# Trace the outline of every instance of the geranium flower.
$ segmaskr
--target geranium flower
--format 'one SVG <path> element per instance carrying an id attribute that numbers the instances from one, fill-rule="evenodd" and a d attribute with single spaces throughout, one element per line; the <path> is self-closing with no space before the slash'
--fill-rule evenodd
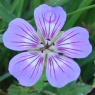
<path id="1" fill-rule="evenodd" d="M 43 72 L 45 65 L 46 67 L 46 76 L 48 81 L 52 86 L 57 87 L 59 88 L 64 86 L 70 82 L 75 80 L 79 77 L 80 73 L 80 68 L 77 63 L 73 60 L 70 58 L 84 58 L 88 56 L 91 52 L 92 51 L 92 47 L 90 43 L 89 42 L 89 36 L 88 32 L 85 28 L 79 27 L 75 27 L 70 29 L 63 33 L 59 39 L 52 43 L 53 39 L 56 37 L 63 26 L 65 22 L 66 18 L 66 12 L 59 6 L 53 8 L 45 4 L 41 5 L 34 10 L 34 16 L 37 28 L 40 33 L 40 37 L 37 33 L 33 27 L 26 21 L 20 18 L 17 18 L 11 21 L 9 24 L 7 31 L 4 33 L 3 38 L 4 45 L 8 48 L 14 50 L 18 51 L 22 51 L 24 52 L 17 55 L 12 59 L 11 60 L 9 64 L 9 72 L 18 80 L 21 85 L 26 86 L 33 86 L 40 78 Z"/>

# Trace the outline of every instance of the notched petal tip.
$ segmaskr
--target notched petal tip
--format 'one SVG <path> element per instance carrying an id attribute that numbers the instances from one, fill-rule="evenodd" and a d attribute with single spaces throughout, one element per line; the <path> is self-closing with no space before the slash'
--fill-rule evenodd
<path id="1" fill-rule="evenodd" d="M 58 31 L 59 33 L 64 24 L 66 19 L 66 12 L 59 6 L 55 7 L 51 7 L 45 4 L 44 4 L 42 5 L 41 5 L 35 9 L 34 14 L 34 16 L 37 27 L 45 39 L 48 39 L 52 40 L 58 33 Z"/>

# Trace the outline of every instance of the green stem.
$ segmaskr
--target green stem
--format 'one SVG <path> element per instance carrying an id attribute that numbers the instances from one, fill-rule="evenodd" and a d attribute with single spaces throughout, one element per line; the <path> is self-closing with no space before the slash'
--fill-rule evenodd
<path id="1" fill-rule="evenodd" d="M 4 74 L 4 75 L 0 77 L 0 82 L 1 82 L 12 75 L 8 74 L 10 73 L 8 73 Z"/>
<path id="2" fill-rule="evenodd" d="M 79 78 L 80 83 L 83 83 L 82 77 L 80 75 Z"/>

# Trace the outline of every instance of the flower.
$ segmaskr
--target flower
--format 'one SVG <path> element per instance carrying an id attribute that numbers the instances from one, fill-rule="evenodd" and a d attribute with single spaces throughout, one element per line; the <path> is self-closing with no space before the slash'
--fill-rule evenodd
<path id="1" fill-rule="evenodd" d="M 88 32 L 85 28 L 79 27 L 75 27 L 70 29 L 63 33 L 59 39 L 52 43 L 53 39 L 56 37 L 63 26 L 65 22 L 66 18 L 66 12 L 59 6 L 53 8 L 45 4 L 43 4 L 36 8 L 34 12 L 34 16 L 36 24 L 38 30 L 38 34 L 35 30 L 28 22 L 20 18 L 17 18 L 11 21 L 9 24 L 7 31 L 4 33 L 3 38 L 4 45 L 8 48 L 14 50 L 19 51 L 23 51 L 23 53 L 21 53 L 12 58 L 9 64 L 9 72 L 18 80 L 21 85 L 26 86 L 31 86 L 35 84 L 38 81 L 42 74 L 44 69 L 44 64 L 47 63 L 46 66 L 46 74 L 48 81 L 52 86 L 57 87 L 59 88 L 64 86 L 70 82 L 75 80 L 79 77 L 80 73 L 80 68 L 77 63 L 73 60 L 70 58 L 84 58 L 88 56 L 91 52 L 92 51 L 92 47 L 90 43 L 89 42 L 89 36 Z M 40 35 L 38 35 L 39 33 L 40 31 Z"/>

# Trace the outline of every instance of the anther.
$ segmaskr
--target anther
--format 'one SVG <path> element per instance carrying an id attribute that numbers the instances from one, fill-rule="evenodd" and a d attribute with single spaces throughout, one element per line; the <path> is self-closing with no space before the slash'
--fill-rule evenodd
<path id="1" fill-rule="evenodd" d="M 51 45 L 56 45 L 54 43 Z"/>
<path id="2" fill-rule="evenodd" d="M 43 50 L 40 51 L 43 53 Z"/>
<path id="3" fill-rule="evenodd" d="M 51 46 L 48 45 L 48 41 L 45 47 L 45 49 L 47 49 Z"/>
<path id="4" fill-rule="evenodd" d="M 50 41 L 50 39 L 46 39 L 49 41 Z"/>
<path id="5" fill-rule="evenodd" d="M 42 42 L 39 44 L 44 44 Z"/>
<path id="6" fill-rule="evenodd" d="M 57 53 L 62 56 L 63 54 L 64 53 L 59 53 L 61 52 Z"/>

